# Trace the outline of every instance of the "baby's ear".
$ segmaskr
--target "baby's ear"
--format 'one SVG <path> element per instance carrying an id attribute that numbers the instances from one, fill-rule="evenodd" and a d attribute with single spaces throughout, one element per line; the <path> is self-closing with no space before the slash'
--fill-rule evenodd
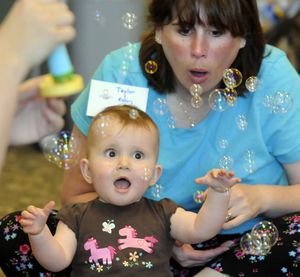
<path id="1" fill-rule="evenodd" d="M 155 167 L 155 169 L 153 171 L 152 177 L 150 181 L 150 186 L 155 185 L 161 176 L 162 174 L 162 170 L 163 172 L 162 166 L 157 164 Z"/>
<path id="2" fill-rule="evenodd" d="M 85 158 L 80 161 L 80 167 L 83 178 L 85 179 L 87 183 L 92 184 L 92 180 L 91 173 L 89 167 L 89 161 Z"/>

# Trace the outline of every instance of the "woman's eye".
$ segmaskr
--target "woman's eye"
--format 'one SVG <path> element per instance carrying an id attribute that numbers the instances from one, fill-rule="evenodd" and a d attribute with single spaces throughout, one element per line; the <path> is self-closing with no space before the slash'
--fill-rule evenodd
<path id="1" fill-rule="evenodd" d="M 188 35 L 192 32 L 192 28 L 191 28 L 187 26 L 181 26 L 178 31 L 181 35 L 187 36 Z"/>
<path id="2" fill-rule="evenodd" d="M 112 158 L 116 156 L 116 151 L 111 149 L 109 150 L 107 150 L 105 154 L 107 155 L 105 156 Z"/>
<path id="3" fill-rule="evenodd" d="M 142 159 L 144 155 L 142 152 L 137 152 L 135 153 L 134 154 L 134 158 L 137 159 Z"/>
<path id="4" fill-rule="evenodd" d="M 219 37 L 224 34 L 224 32 L 220 30 L 212 29 L 214 30 L 210 30 L 210 33 L 213 35 L 211 36 L 218 37 Z"/>

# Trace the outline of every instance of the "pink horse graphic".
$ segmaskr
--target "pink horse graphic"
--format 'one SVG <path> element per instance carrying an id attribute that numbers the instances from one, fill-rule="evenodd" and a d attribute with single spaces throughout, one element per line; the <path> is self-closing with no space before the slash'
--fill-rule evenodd
<path id="1" fill-rule="evenodd" d="M 125 226 L 125 227 L 119 230 L 120 237 L 121 236 L 126 236 L 126 238 L 122 238 L 118 239 L 119 247 L 118 245 L 119 250 L 122 250 L 126 248 L 137 248 L 142 249 L 148 253 L 153 253 L 153 249 L 154 244 L 158 242 L 158 240 L 152 236 L 148 236 L 143 238 L 137 238 L 137 233 L 135 229 L 133 227 L 129 226 Z"/>
<path id="2" fill-rule="evenodd" d="M 98 264 L 100 263 L 97 261 L 102 259 L 103 264 L 106 265 L 106 264 L 111 265 L 115 254 L 116 254 L 115 249 L 114 247 L 110 246 L 103 248 L 99 248 L 98 245 L 97 240 L 92 237 L 85 242 L 84 247 L 85 250 L 90 250 L 91 257 L 90 255 L 89 260 L 90 263 L 94 261 L 97 265 Z"/>

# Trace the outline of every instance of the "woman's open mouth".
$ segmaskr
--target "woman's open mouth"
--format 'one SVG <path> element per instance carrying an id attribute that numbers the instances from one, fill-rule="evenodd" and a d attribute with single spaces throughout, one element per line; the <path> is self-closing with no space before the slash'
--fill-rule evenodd
<path id="1" fill-rule="evenodd" d="M 203 82 L 207 79 L 208 75 L 208 72 L 207 71 L 203 71 L 191 70 L 192 71 L 188 71 L 190 72 L 190 76 L 194 84 L 195 83 L 199 83 Z"/>

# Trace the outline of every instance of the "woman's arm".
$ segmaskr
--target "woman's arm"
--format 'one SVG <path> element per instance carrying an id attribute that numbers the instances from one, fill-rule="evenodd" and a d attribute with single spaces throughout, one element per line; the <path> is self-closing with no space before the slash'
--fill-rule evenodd
<path id="1" fill-rule="evenodd" d="M 93 186 L 85 181 L 81 173 L 79 162 L 81 159 L 86 157 L 86 142 L 87 138 L 83 135 L 79 129 L 74 125 L 72 132 L 74 138 L 78 144 L 79 148 L 79 153 L 78 162 L 75 167 L 65 171 L 63 185 L 61 192 L 61 198 L 62 204 L 73 202 L 73 203 L 78 202 L 86 202 L 93 199 L 97 197 L 97 195 L 93 188 Z"/>
<path id="2" fill-rule="evenodd" d="M 260 184 L 252 185 L 239 184 L 233 187 L 231 191 L 231 195 L 228 212 L 232 215 L 233 219 L 223 225 L 223 229 L 229 229 L 238 226 L 244 222 L 261 214 L 271 218 L 281 216 L 296 211 L 300 211 L 300 161 L 297 162 L 283 165 L 287 174 L 289 182 L 289 186 L 269 185 Z"/>
<path id="3" fill-rule="evenodd" d="M 265 204 L 264 210 L 264 214 L 270 217 L 275 217 L 279 216 L 296 211 L 300 211 L 300 161 L 289 164 L 284 164 L 283 166 L 285 170 L 288 177 L 289 182 L 289 186 L 277 186 L 269 188 L 270 189 L 266 188 L 266 192 L 270 194 L 266 199 L 267 200 Z"/>

